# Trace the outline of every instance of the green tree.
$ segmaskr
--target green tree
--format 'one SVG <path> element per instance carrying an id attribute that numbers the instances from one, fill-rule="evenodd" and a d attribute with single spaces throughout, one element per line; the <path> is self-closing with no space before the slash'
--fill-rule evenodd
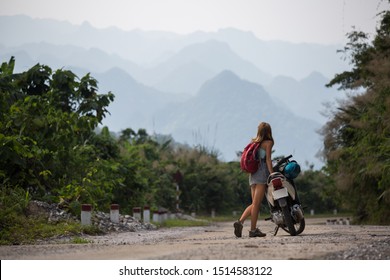
<path id="1" fill-rule="evenodd" d="M 345 210 L 341 199 L 339 196 L 337 191 L 334 187 L 334 182 L 328 174 L 322 170 L 314 170 L 310 169 L 303 172 L 297 177 L 295 181 L 298 191 L 299 197 L 304 207 L 309 210 L 313 209 L 317 213 L 329 213 L 336 209 L 341 210 Z"/>
<path id="2" fill-rule="evenodd" d="M 181 206 L 185 211 L 209 214 L 213 209 L 218 213 L 225 213 L 234 209 L 242 209 L 241 200 L 250 197 L 250 194 L 242 195 L 243 190 L 249 190 L 246 174 L 242 174 L 239 167 L 239 163 L 227 163 L 219 161 L 215 153 L 211 152 L 206 149 L 198 147 L 194 149 L 188 149 L 182 148 L 177 150 L 175 159 L 180 170 L 183 175 L 183 181 L 181 187 Z"/>
<path id="3" fill-rule="evenodd" d="M 355 31 L 349 34 L 349 43 L 345 46 L 344 53 L 351 58 L 352 70 L 344 72 L 336 76 L 327 86 L 339 85 L 341 90 L 351 90 L 360 91 L 341 104 L 331 121 L 327 123 L 322 132 L 324 136 L 324 155 L 327 160 L 327 167 L 336 184 L 338 190 L 345 195 L 344 199 L 355 212 L 356 219 L 361 222 L 386 224 L 390 223 L 390 107 L 390 81 L 389 77 L 390 61 L 390 12 L 386 11 L 381 14 L 381 21 L 374 39 L 370 43 L 368 35 Z"/>
<path id="4" fill-rule="evenodd" d="M 8 63 L 3 63 L 0 70 L 0 102 L 1 106 L 0 121 L 0 145 L 4 148 L 0 149 L 0 179 L 3 185 L 18 186 L 30 191 L 31 195 L 43 196 L 49 193 L 54 194 L 64 186 L 71 184 L 90 173 L 88 163 L 90 158 L 86 159 L 85 155 L 89 147 L 88 143 L 94 136 L 94 130 L 103 119 L 107 112 L 107 107 L 114 97 L 112 93 L 104 94 L 97 94 L 97 81 L 87 75 L 79 80 L 71 71 L 58 70 L 53 73 L 50 67 L 38 64 L 25 72 L 16 74 L 13 73 L 15 62 L 13 56 Z M 85 163 L 85 168 L 78 168 Z"/>

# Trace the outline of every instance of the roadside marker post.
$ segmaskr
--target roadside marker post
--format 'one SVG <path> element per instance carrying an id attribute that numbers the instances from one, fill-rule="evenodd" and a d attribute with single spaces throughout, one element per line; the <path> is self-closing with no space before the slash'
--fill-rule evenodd
<path id="1" fill-rule="evenodd" d="M 117 204 L 111 204 L 110 211 L 110 219 L 112 223 L 119 223 L 119 205 Z"/>
<path id="2" fill-rule="evenodd" d="M 144 206 L 143 211 L 143 222 L 146 223 L 150 223 L 150 207 L 148 206 Z"/>
<path id="3" fill-rule="evenodd" d="M 81 207 L 81 225 L 86 226 L 92 225 L 91 224 L 91 217 L 92 205 L 90 204 L 82 204 Z"/>
<path id="4" fill-rule="evenodd" d="M 162 222 L 161 221 L 160 215 L 160 211 L 154 211 L 153 214 L 153 222 L 158 223 Z"/>
<path id="5" fill-rule="evenodd" d="M 141 220 L 141 208 L 139 207 L 134 207 L 133 210 L 133 218 L 139 221 Z"/>

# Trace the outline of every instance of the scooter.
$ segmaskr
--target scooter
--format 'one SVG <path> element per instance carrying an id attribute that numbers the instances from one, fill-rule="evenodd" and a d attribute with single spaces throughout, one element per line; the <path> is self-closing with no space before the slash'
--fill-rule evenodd
<path id="1" fill-rule="evenodd" d="M 298 235 L 304 231 L 305 227 L 305 223 L 304 212 L 300 202 L 297 190 L 294 181 L 296 177 L 300 172 L 299 164 L 294 160 L 290 160 L 292 154 L 279 160 L 273 168 L 273 173 L 268 177 L 267 184 L 266 198 L 267 198 L 271 216 L 264 220 L 271 220 L 276 226 L 274 232 L 274 237 L 280 228 L 281 228 L 292 236 Z"/>

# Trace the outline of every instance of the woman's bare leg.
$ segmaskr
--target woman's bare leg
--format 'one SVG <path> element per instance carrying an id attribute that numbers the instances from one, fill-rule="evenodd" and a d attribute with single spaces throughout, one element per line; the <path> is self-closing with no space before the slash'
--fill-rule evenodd
<path id="1" fill-rule="evenodd" d="M 246 219 L 246 218 L 250 216 L 252 211 L 252 204 L 248 206 L 247 207 L 242 214 L 239 220 L 243 224 Z M 251 194 L 252 202 L 253 204 L 254 190 L 254 186 L 255 185 L 251 186 Z"/>
<path id="2" fill-rule="evenodd" d="M 252 204 L 248 206 L 244 211 L 239 220 L 241 223 L 245 223 L 244 222 L 248 216 L 249 217 L 251 215 L 252 205 Z"/>
<path id="3" fill-rule="evenodd" d="M 250 212 L 251 218 L 251 230 L 252 230 L 256 229 L 260 206 L 261 203 L 264 197 L 265 192 L 265 188 L 266 189 L 264 184 L 257 184 L 253 186 L 252 187 L 252 197 L 251 214 Z M 247 209 L 249 208 L 248 206 Z"/>

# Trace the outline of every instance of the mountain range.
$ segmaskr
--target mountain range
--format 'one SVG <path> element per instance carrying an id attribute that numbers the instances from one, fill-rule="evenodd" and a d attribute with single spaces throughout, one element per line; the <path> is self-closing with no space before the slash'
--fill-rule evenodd
<path id="1" fill-rule="evenodd" d="M 226 70 L 203 84 L 196 96 L 173 107 L 169 106 L 157 112 L 154 125 L 160 129 L 162 133 L 171 133 L 180 143 L 189 140 L 193 143 L 217 149 L 228 159 L 236 157 L 236 152 L 241 151 L 251 138 L 256 136 L 258 126 L 260 121 L 269 122 L 273 128 L 273 133 L 275 140 L 275 149 L 279 155 L 293 153 L 296 159 L 303 163 L 307 159 L 307 156 L 316 154 L 321 144 L 318 137 L 314 139 L 304 139 L 306 135 L 313 135 L 313 132 L 321 127 L 318 123 L 295 115 L 285 106 L 276 101 L 258 84 L 241 79 L 233 72 Z"/>
<path id="2" fill-rule="evenodd" d="M 323 163 L 315 156 L 321 148 L 321 139 L 317 132 L 328 119 L 321 112 L 332 107 L 337 97 L 341 97 L 337 91 L 324 87 L 331 76 L 348 68 L 337 54 L 338 46 L 325 46 L 313 44 L 295 44 L 277 41 L 262 41 L 251 33 L 229 28 L 210 33 L 200 32 L 184 35 L 165 32 L 136 30 L 126 31 L 115 28 L 97 29 L 86 23 L 79 25 L 47 19 L 34 19 L 22 15 L 18 16 L 0 16 L 0 59 L 7 62 L 12 55 L 16 57 L 16 71 L 23 71 L 38 63 L 49 65 L 53 69 L 64 68 L 72 70 L 80 77 L 89 73 L 98 80 L 101 93 L 111 91 L 117 96 L 109 108 L 110 114 L 102 124 L 117 132 L 125 128 L 145 128 L 151 133 L 171 134 L 178 141 L 193 145 L 204 145 L 219 151 L 223 160 L 238 160 L 236 155 L 255 134 L 259 121 L 267 121 L 273 126 L 275 141 L 275 155 L 293 154 L 296 159 L 320 167 Z"/>

